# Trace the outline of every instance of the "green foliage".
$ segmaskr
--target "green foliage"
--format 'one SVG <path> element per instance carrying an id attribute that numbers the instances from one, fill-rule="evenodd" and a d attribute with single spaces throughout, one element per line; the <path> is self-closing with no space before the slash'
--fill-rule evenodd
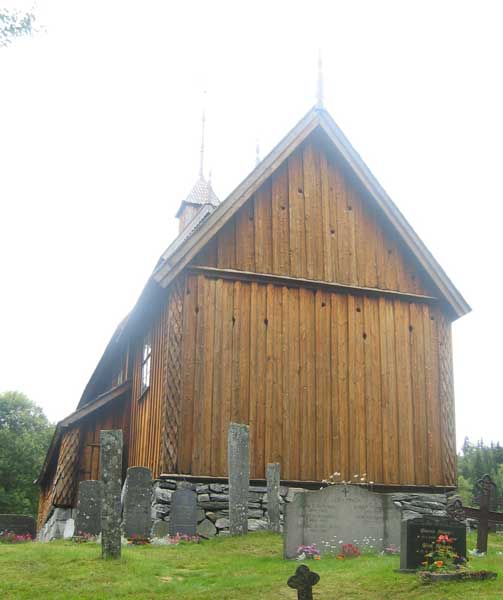
<path id="1" fill-rule="evenodd" d="M 35 30 L 34 26 L 35 20 L 35 14 L 13 9 L 0 8 L 0 47 L 9 45 L 15 38 L 25 35 L 31 35 Z"/>
<path id="2" fill-rule="evenodd" d="M 503 448 L 499 443 L 487 445 L 481 440 L 475 444 L 471 443 L 468 438 L 465 438 L 461 453 L 458 457 L 458 492 L 466 506 L 475 506 L 474 498 L 476 481 L 485 474 L 487 473 L 491 476 L 497 487 L 497 492 L 499 496 L 503 496 Z"/>
<path id="3" fill-rule="evenodd" d="M 42 410 L 20 392 L 5 392 L 0 395 L 0 513 L 20 513 L 37 516 L 38 488 L 33 483 L 39 472 L 41 467 L 54 430 L 53 426 L 49 423 Z"/>

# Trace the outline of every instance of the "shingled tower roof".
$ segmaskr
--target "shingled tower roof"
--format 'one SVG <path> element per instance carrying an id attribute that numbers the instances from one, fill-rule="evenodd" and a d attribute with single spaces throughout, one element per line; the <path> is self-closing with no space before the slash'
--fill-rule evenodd
<path id="1" fill-rule="evenodd" d="M 200 175 L 196 183 L 187 197 L 182 202 L 175 216 L 179 218 L 184 206 L 188 204 L 198 206 L 210 205 L 214 207 L 218 206 L 219 200 L 213 190 L 211 184 L 211 182 L 206 180 L 203 175 Z"/>

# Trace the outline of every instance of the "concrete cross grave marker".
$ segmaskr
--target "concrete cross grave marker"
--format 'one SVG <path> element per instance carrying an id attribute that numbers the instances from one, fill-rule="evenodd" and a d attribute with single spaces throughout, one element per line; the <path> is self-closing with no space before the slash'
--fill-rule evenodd
<path id="1" fill-rule="evenodd" d="M 100 435 L 100 463 L 101 479 L 103 483 L 103 491 L 101 515 L 102 533 L 102 558 L 121 558 L 121 484 L 123 439 L 122 430 L 101 430 Z"/>
<path id="2" fill-rule="evenodd" d="M 312 588 L 320 581 L 320 577 L 317 573 L 313 572 L 305 565 L 300 565 L 293 576 L 288 579 L 287 584 L 289 587 L 297 590 L 297 596 L 298 600 L 313 600 Z"/>

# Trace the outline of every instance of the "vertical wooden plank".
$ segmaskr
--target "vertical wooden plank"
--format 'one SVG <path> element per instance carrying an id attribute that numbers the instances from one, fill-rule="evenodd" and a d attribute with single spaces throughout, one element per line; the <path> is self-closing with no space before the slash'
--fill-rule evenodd
<path id="1" fill-rule="evenodd" d="M 305 276 L 309 279 L 318 279 L 317 275 L 317 271 L 319 263 L 319 257 L 317 251 L 317 241 L 320 237 L 320 223 L 318 219 L 317 200 L 315 153 L 314 148 L 312 144 L 306 144 L 303 149 L 303 165 L 304 187 L 304 220 L 306 244 L 306 272 Z"/>
<path id="2" fill-rule="evenodd" d="M 221 318 L 223 322 L 222 335 L 222 361 L 220 367 L 222 370 L 222 383 L 220 400 L 221 404 L 220 457 L 220 465 L 219 472 L 223 475 L 227 474 L 227 445 L 228 429 L 230 421 L 231 409 L 232 381 L 232 347 L 233 339 L 232 335 L 233 325 L 233 302 L 234 282 L 230 281 L 224 281 L 223 286 L 223 298 Z"/>
<path id="3" fill-rule="evenodd" d="M 307 404 L 308 398 L 307 364 L 308 360 L 307 331 L 309 321 L 308 317 L 309 303 L 309 291 L 304 288 L 299 288 L 299 347 L 300 369 L 299 373 L 300 395 L 300 422 L 303 433 L 303 443 L 302 452 L 300 452 L 300 480 L 306 480 L 310 479 L 310 435 L 313 435 L 310 431 L 308 420 L 309 413 Z"/>
<path id="4" fill-rule="evenodd" d="M 183 332 L 183 343 L 182 354 L 183 358 L 182 391 L 182 422 L 181 433 L 179 444 L 180 468 L 182 473 L 191 473 L 193 417 L 194 403 L 193 405 L 194 391 L 195 357 L 196 343 L 195 345 L 196 324 L 197 280 L 195 276 L 189 276 L 186 281 L 184 303 Z"/>
<path id="5" fill-rule="evenodd" d="M 284 294 L 288 292 L 286 287 L 273 286 L 273 371 L 272 422 L 273 435 L 272 436 L 272 445 L 271 462 L 282 463 L 283 421 L 283 370 L 285 366 L 282 359 L 287 350 L 283 346 L 284 342 L 283 335 L 283 308 Z"/>
<path id="6" fill-rule="evenodd" d="M 251 285 L 249 284 L 242 284 L 240 298 L 241 308 L 240 312 L 241 318 L 240 330 L 239 361 L 240 366 L 239 371 L 240 402 L 239 409 L 239 422 L 244 423 L 249 423 L 250 416 L 249 409 L 250 366 L 251 357 L 250 350 L 250 299 Z"/>
<path id="7" fill-rule="evenodd" d="M 233 218 L 225 224 L 219 231 L 217 240 L 217 252 L 218 268 L 236 268 L 236 253 L 235 230 L 235 220 Z"/>
<path id="8" fill-rule="evenodd" d="M 234 295 L 233 302 L 232 329 L 232 349 L 231 372 L 231 398 L 230 421 L 236 423 L 241 423 L 240 408 L 241 403 L 240 350 L 241 341 L 240 338 L 242 317 L 241 298 L 241 289 L 243 284 L 239 281 L 233 282 L 233 291 Z"/>
<path id="9" fill-rule="evenodd" d="M 265 463 L 272 462 L 273 444 L 273 436 L 277 434 L 274 430 L 273 395 L 274 359 L 274 330 L 275 326 L 274 319 L 274 287 L 271 283 L 266 286 L 266 318 L 265 322 L 266 328 L 266 367 L 265 398 Z"/>
<path id="10" fill-rule="evenodd" d="M 410 324 L 411 373 L 414 428 L 414 445 L 415 477 L 417 485 L 429 485 L 428 468 L 428 447 L 427 422 L 425 378 L 425 352 L 422 311 L 421 305 L 410 304 L 409 308 Z"/>
<path id="11" fill-rule="evenodd" d="M 215 325 L 216 321 L 215 306 L 215 300 L 216 280 L 210 278 L 205 281 L 204 288 L 205 292 L 204 301 L 205 312 L 204 321 L 204 338 L 205 342 L 203 366 L 203 384 L 201 389 L 202 401 L 200 444 L 203 450 L 200 457 L 200 474 L 211 473 L 211 456 L 213 411 L 212 407 L 213 395 L 214 348 L 215 344 Z"/>
<path id="12" fill-rule="evenodd" d="M 351 278 L 350 265 L 350 236 L 348 235 L 349 225 L 349 221 L 346 196 L 346 190 L 344 177 L 342 171 L 339 166 L 334 165 L 333 169 L 334 185 L 337 218 L 336 227 L 337 256 L 338 258 L 337 267 L 336 280 L 345 283 L 350 283 Z"/>
<path id="13" fill-rule="evenodd" d="M 296 432 L 303 431 L 301 416 L 300 389 L 300 372 L 301 368 L 300 357 L 300 342 L 299 327 L 300 323 L 299 290 L 295 288 L 289 290 L 288 299 L 288 316 L 286 329 L 288 333 L 288 368 L 285 368 L 285 373 L 288 379 L 288 406 L 284 406 L 285 415 L 290 414 L 289 424 L 283 439 L 283 456 L 289 456 L 288 465 L 290 474 L 285 477 L 296 480 L 301 480 L 300 461 L 301 449 L 302 444 L 294 443 Z"/>
<path id="14" fill-rule="evenodd" d="M 400 452 L 399 471 L 401 484 L 415 484 L 414 457 L 414 434 L 412 400 L 410 362 L 409 324 L 409 315 L 408 304 L 400 300 L 394 300 L 396 347 L 396 365 L 398 398 L 398 416 L 400 436 Z"/>
<path id="15" fill-rule="evenodd" d="M 224 283 L 222 279 L 217 279 L 215 285 L 215 320 L 214 329 L 213 366 L 212 408 L 211 449 L 211 467 L 210 474 L 214 476 L 219 475 L 220 465 L 221 427 L 222 419 L 222 383 L 223 375 L 222 366 L 223 354 L 222 349 L 223 327 L 223 287 Z"/>
<path id="16" fill-rule="evenodd" d="M 295 277 L 305 276 L 306 272 L 306 246 L 304 220 L 304 189 L 302 155 L 298 149 L 288 158 L 288 186 L 289 208 L 289 228 L 290 270 L 290 274 Z"/>
<path id="17" fill-rule="evenodd" d="M 255 268 L 254 211 L 253 197 L 244 204 L 240 209 L 236 215 L 235 239 L 236 257 L 236 268 L 247 271 L 255 271 Z"/>
<path id="18" fill-rule="evenodd" d="M 321 480 L 327 478 L 333 471 L 334 467 L 332 459 L 332 426 L 330 392 L 330 364 L 331 360 L 330 331 L 330 299 L 328 293 L 320 290 L 316 293 L 315 301 L 316 319 L 316 421 L 317 453 L 316 457 L 317 469 L 317 479 Z"/>
<path id="19" fill-rule="evenodd" d="M 392 301 L 379 297 L 379 307 L 381 367 L 382 418 L 383 426 L 383 477 L 384 483 L 398 483 L 398 454 L 399 450 L 398 439 L 397 401 L 396 378 L 395 345 L 395 327 Z"/>
<path id="20" fill-rule="evenodd" d="M 281 384 L 282 392 L 278 414 L 279 420 L 279 426 L 282 431 L 281 447 L 280 452 L 280 460 L 285 479 L 292 479 L 292 465 L 291 461 L 292 457 L 291 448 L 296 431 L 294 428 L 296 406 L 293 401 L 292 384 L 290 380 L 293 371 L 292 364 L 295 354 L 295 350 L 292 346 L 293 337 L 292 333 L 297 324 L 291 321 L 294 312 L 292 307 L 293 301 L 292 295 L 294 291 L 285 287 L 281 287 L 282 299 L 282 310 L 281 353 L 279 358 L 282 366 L 281 372 L 282 378 Z"/>
<path id="21" fill-rule="evenodd" d="M 254 201 L 255 248 L 256 271 L 260 273 L 272 273 L 272 228 L 271 205 L 271 182 L 269 178 L 256 193 Z"/>
<path id="22" fill-rule="evenodd" d="M 349 426 L 350 418 L 349 391 L 350 377 L 349 379 L 348 337 L 348 295 L 336 294 L 335 299 L 337 322 L 338 356 L 337 381 L 339 417 L 338 421 L 340 445 L 339 467 L 335 469 L 341 473 L 341 478 L 346 481 L 350 480 L 353 474 L 350 471 L 350 435 Z"/>
<path id="23" fill-rule="evenodd" d="M 383 483 L 382 435 L 381 377 L 378 300 L 364 297 L 364 310 L 365 329 L 364 333 L 365 389 L 366 418 L 367 436 L 367 480 L 376 483 Z"/>
<path id="24" fill-rule="evenodd" d="M 193 401 L 194 408 L 193 413 L 192 438 L 194 440 L 192 446 L 192 473 L 195 474 L 203 473 L 201 461 L 206 449 L 202 444 L 203 416 L 203 409 L 204 399 L 203 395 L 204 385 L 206 349 L 206 341 L 205 336 L 207 327 L 206 322 L 208 306 L 206 304 L 206 298 L 207 294 L 205 277 L 201 275 L 197 277 L 197 291 L 195 311 L 196 326 L 194 366 L 195 371 L 194 376 Z"/>
<path id="25" fill-rule="evenodd" d="M 338 336 L 338 314 L 337 295 L 334 293 L 329 293 L 329 308 L 330 312 L 329 321 L 330 360 L 329 367 L 329 381 L 331 426 L 332 438 L 332 453 L 330 465 L 330 475 L 336 472 L 341 472 L 341 446 L 340 423 L 339 393 L 338 378 L 339 345 Z"/>
<path id="26" fill-rule="evenodd" d="M 306 441 L 307 445 L 306 449 L 308 457 L 308 471 L 310 479 L 316 479 L 316 391 L 315 350 L 315 297 L 312 291 L 306 290 L 305 306 L 306 314 L 306 335 L 305 354 L 306 360 L 304 361 L 306 373 L 305 383 L 306 387 L 305 394 L 305 398 L 307 409 L 306 427 L 307 431 Z"/>
<path id="27" fill-rule="evenodd" d="M 288 186 L 288 173 L 286 164 L 282 164 L 272 176 L 272 241 L 273 261 L 272 272 L 277 274 L 288 275 L 290 272 L 289 255 L 289 209 Z"/>
<path id="28" fill-rule="evenodd" d="M 264 285 L 256 285 L 256 322 L 255 329 L 256 341 L 255 354 L 253 360 L 254 370 L 256 374 L 256 378 L 250 377 L 250 394 L 254 396 L 256 407 L 256 429 L 257 433 L 256 440 L 256 460 L 259 477 L 265 477 L 265 445 L 266 433 L 265 429 L 266 419 L 266 414 L 267 388 L 266 381 L 268 366 L 267 343 L 267 332 L 268 328 L 267 311 L 267 287 Z"/>
<path id="29" fill-rule="evenodd" d="M 322 278 L 326 281 L 334 281 L 333 262 L 334 245 L 335 235 L 335 229 L 333 217 L 334 216 L 331 204 L 333 200 L 329 178 L 329 173 L 326 154 L 323 150 L 319 152 L 320 186 L 322 219 L 321 239 L 323 246 L 323 274 Z"/>
<path id="30" fill-rule="evenodd" d="M 259 468 L 257 456 L 258 454 L 257 448 L 259 435 L 257 419 L 258 383 L 259 385 L 258 375 L 259 371 L 257 359 L 258 351 L 258 334 L 260 329 L 259 320 L 259 310 L 257 298 L 257 291 L 258 285 L 255 281 L 250 284 L 250 333 L 249 356 L 250 361 L 249 368 L 248 400 L 249 404 L 248 411 L 249 416 L 250 438 L 250 478 L 258 478 Z"/>
<path id="31" fill-rule="evenodd" d="M 425 343 L 425 367 L 427 400 L 426 404 L 427 408 L 428 434 L 428 460 L 430 485 L 442 485 L 443 481 L 442 472 L 441 441 L 440 407 L 439 404 L 439 380 L 438 339 L 437 324 L 434 312 L 427 305 L 423 305 L 423 319 Z"/>

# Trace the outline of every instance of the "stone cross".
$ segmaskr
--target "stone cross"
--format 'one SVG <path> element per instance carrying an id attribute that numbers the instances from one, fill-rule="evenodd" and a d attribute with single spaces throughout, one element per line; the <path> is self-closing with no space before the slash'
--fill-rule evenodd
<path id="1" fill-rule="evenodd" d="M 239 535 L 246 534 L 248 530 L 248 523 L 247 519 L 248 507 L 248 497 L 250 473 L 249 434 L 249 426 L 242 424 L 230 423 L 228 433 L 228 464 L 229 486 L 229 507 L 230 535 Z"/>
<path id="2" fill-rule="evenodd" d="M 76 517 L 74 535 L 76 537 L 89 536 L 98 536 L 101 532 L 101 515 L 102 505 L 103 485 L 102 481 L 94 480 L 84 480 L 79 483 Z"/>
<path id="3" fill-rule="evenodd" d="M 101 430 L 100 435 L 100 464 L 101 480 L 103 484 L 103 491 L 101 515 L 102 533 L 102 558 L 120 558 L 121 554 L 121 492 L 123 439 L 122 430 Z"/>
<path id="4" fill-rule="evenodd" d="M 271 463 L 267 465 L 266 473 L 267 483 L 267 514 L 270 531 L 280 532 L 280 503 L 279 499 L 280 485 L 280 463 Z"/>
<path id="5" fill-rule="evenodd" d="M 320 578 L 318 574 L 313 572 L 305 565 L 300 565 L 293 576 L 288 579 L 287 583 L 289 587 L 297 590 L 297 596 L 298 600 L 313 600 L 312 588 L 319 582 Z"/>
<path id="6" fill-rule="evenodd" d="M 130 467 L 127 471 L 127 475 L 125 484 L 124 505 L 124 536 L 129 539 L 136 537 L 142 539 L 146 539 L 150 537 L 152 525 L 151 513 L 152 497 L 152 474 L 149 468 L 142 467 Z"/>
<path id="7" fill-rule="evenodd" d="M 480 553 L 487 553 L 487 548 L 489 521 L 489 512 L 491 504 L 491 501 L 495 494 L 496 487 L 489 474 L 484 474 L 476 483 L 476 489 L 479 493 L 476 499 L 480 507 L 478 524 L 477 529 L 477 551 Z"/>

